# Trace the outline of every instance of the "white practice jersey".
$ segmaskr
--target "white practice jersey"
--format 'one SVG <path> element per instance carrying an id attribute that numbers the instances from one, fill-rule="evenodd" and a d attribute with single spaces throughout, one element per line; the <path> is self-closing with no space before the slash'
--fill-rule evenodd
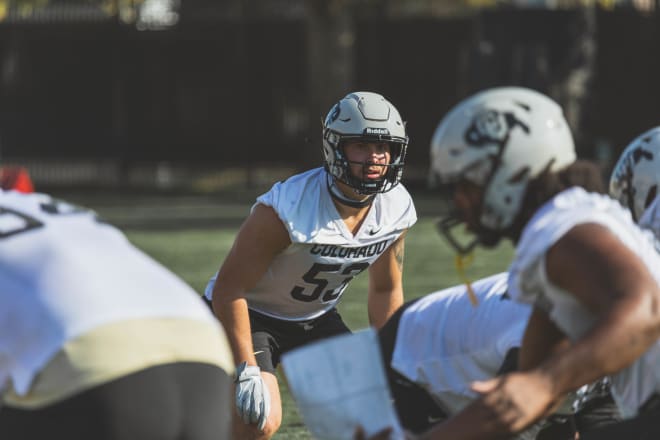
<path id="1" fill-rule="evenodd" d="M 417 218 L 412 199 L 403 185 L 399 184 L 390 191 L 377 194 L 360 229 L 355 236 L 348 229 L 337 211 L 327 186 L 328 175 L 323 168 L 316 168 L 289 178 L 274 185 L 269 191 L 258 198 L 256 203 L 272 207 L 288 231 L 292 244 L 274 259 L 263 278 L 246 295 L 249 308 L 263 314 L 285 320 L 299 321 L 316 318 L 335 306 L 351 279 L 368 268 L 402 233 L 416 222 Z M 211 300 L 215 276 L 208 283 L 205 294 Z"/>
<path id="2" fill-rule="evenodd" d="M 10 379 L 18 395 L 27 392 L 34 377 L 66 342 L 100 326 L 121 321 L 148 318 L 182 318 L 214 323 L 215 319 L 194 291 L 173 274 L 131 245 L 122 233 L 113 227 L 98 221 L 95 214 L 43 195 L 0 191 L 0 386 Z"/>
<path id="3" fill-rule="evenodd" d="M 545 267 L 545 255 L 549 248 L 578 224 L 593 223 L 606 227 L 646 263 L 650 272 L 660 284 L 660 257 L 655 250 L 653 235 L 635 225 L 628 210 L 609 197 L 587 192 L 580 188 L 572 188 L 557 195 L 540 209 L 525 227 L 516 251 L 514 260 L 510 268 L 509 291 L 514 299 L 534 305 L 546 311 L 551 319 L 570 339 L 577 340 L 595 325 L 595 316 L 571 295 L 549 282 Z M 658 342 L 632 365 L 611 377 L 612 393 L 624 417 L 634 416 L 640 406 L 655 392 L 660 391 L 660 342 Z"/>
<path id="4" fill-rule="evenodd" d="M 479 396 L 469 388 L 472 381 L 493 378 L 500 369 L 509 350 L 514 347 L 519 347 L 532 307 L 511 300 L 507 294 L 507 273 L 501 273 L 474 282 L 472 286 L 478 300 L 478 305 L 472 306 L 464 285 L 452 287 L 422 297 L 407 308 L 401 316 L 391 366 L 405 377 L 423 387 L 451 414 L 457 412 Z"/>

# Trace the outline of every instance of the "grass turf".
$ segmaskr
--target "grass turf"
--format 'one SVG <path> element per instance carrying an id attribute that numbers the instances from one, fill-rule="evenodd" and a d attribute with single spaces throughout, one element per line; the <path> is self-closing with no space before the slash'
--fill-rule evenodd
<path id="1" fill-rule="evenodd" d="M 158 230 L 130 229 L 125 232 L 133 243 L 176 273 L 201 293 L 210 275 L 216 271 L 231 246 L 237 230 L 237 225 L 221 228 Z M 460 283 L 460 279 L 454 267 L 454 253 L 435 231 L 432 217 L 421 215 L 418 223 L 410 231 L 407 237 L 404 264 L 404 289 L 407 301 L 436 290 Z M 367 276 L 365 272 L 353 280 L 344 294 L 338 309 L 351 329 L 359 329 L 368 325 L 366 307 Z M 489 251 L 477 249 L 473 263 L 467 270 L 468 277 L 472 280 L 504 270 L 512 256 L 512 248 L 507 243 Z M 310 435 L 302 423 L 293 401 L 282 380 L 283 419 L 282 427 L 274 439 L 284 440 L 311 439 Z"/>

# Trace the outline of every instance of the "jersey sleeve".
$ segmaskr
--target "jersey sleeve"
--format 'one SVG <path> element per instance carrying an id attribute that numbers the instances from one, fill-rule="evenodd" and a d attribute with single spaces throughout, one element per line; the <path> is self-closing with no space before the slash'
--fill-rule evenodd
<path id="1" fill-rule="evenodd" d="M 324 226 L 321 221 L 321 214 L 324 209 L 321 198 L 321 186 L 324 182 L 325 171 L 321 168 L 316 168 L 294 176 L 277 183 L 266 193 L 258 197 L 255 204 L 261 204 L 272 207 L 287 230 L 293 243 L 300 242 L 300 243 L 309 242 Z"/>
<path id="2" fill-rule="evenodd" d="M 587 193 L 580 188 L 574 188 L 560 194 L 540 208 L 524 229 L 520 240 L 516 248 L 515 256 L 509 270 L 509 292 L 513 299 L 518 301 L 533 304 L 544 309 L 544 301 L 542 297 L 543 288 L 548 282 L 545 267 L 545 257 L 549 249 L 567 233 L 578 225 L 588 223 L 596 223 L 615 230 L 623 212 L 621 209 L 613 210 L 614 201 L 604 196 Z"/>
<path id="3" fill-rule="evenodd" d="M 398 217 L 397 224 L 401 229 L 408 229 L 416 223 L 418 219 L 415 206 L 412 198 L 405 187 L 401 184 L 399 184 L 391 191 L 393 196 L 392 200 L 388 203 L 388 207 L 392 210 L 392 217 Z"/>

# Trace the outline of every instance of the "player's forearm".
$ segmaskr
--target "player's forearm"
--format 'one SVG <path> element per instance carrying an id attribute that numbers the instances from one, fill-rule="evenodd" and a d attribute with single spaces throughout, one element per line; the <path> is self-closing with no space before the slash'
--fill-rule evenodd
<path id="1" fill-rule="evenodd" d="M 393 291 L 385 293 L 380 293 L 370 292 L 368 302 L 368 311 L 369 321 L 371 325 L 378 329 L 382 327 L 392 315 L 403 303 L 403 293 L 401 289 L 397 289 Z"/>
<path id="2" fill-rule="evenodd" d="M 619 302 L 616 307 L 611 307 L 609 312 L 602 318 L 596 326 L 581 339 L 569 347 L 556 353 L 540 365 L 539 369 L 550 377 L 555 385 L 557 394 L 561 395 L 609 374 L 615 373 L 627 367 L 647 351 L 660 337 L 660 322 L 658 313 L 654 312 L 653 299 L 649 294 Z"/>
<path id="3" fill-rule="evenodd" d="M 246 300 L 242 298 L 237 298 L 228 300 L 219 295 L 214 294 L 213 305 L 215 314 L 225 328 L 232 352 L 236 364 L 245 361 L 250 365 L 256 365 L 256 361 L 253 350 L 248 310 Z"/>

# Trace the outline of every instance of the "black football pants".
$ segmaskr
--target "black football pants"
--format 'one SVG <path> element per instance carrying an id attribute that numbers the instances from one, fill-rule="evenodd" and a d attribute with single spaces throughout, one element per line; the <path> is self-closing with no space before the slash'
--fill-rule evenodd
<path id="1" fill-rule="evenodd" d="M 28 440 L 61 439 L 72 440 L 213 440 L 230 438 L 232 399 L 232 378 L 217 366 L 200 363 L 176 363 L 152 367 L 101 385 L 49 406 L 35 410 L 18 409 L 7 406 L 0 408 L 0 439 Z"/>

